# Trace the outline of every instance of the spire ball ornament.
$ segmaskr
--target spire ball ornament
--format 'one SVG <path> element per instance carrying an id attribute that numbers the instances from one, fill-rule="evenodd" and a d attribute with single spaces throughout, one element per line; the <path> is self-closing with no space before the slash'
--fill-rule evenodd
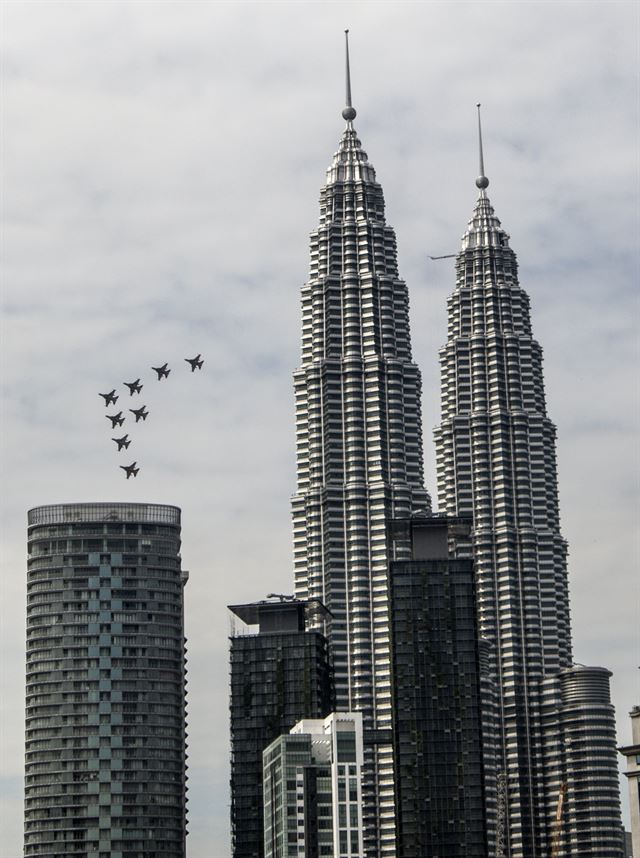
<path id="1" fill-rule="evenodd" d="M 356 117 L 357 113 L 353 106 L 346 106 L 342 111 L 342 117 L 348 121 L 352 121 Z"/>
<path id="2" fill-rule="evenodd" d="M 477 177 L 475 182 L 476 186 L 480 189 L 486 189 L 489 184 L 489 180 L 485 175 Z"/>

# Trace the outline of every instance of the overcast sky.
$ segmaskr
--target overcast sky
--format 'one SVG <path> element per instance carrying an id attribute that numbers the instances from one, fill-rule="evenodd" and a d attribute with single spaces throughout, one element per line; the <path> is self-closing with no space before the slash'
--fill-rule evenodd
<path id="1" fill-rule="evenodd" d="M 531 296 L 534 334 L 544 348 L 548 412 L 557 425 L 562 528 L 569 545 L 575 659 L 610 667 L 621 742 L 630 740 L 628 709 L 640 701 L 638 682 L 638 304 L 637 5 L 625 2 L 447 2 L 421 3 L 3 2 L 3 60 L 2 477 L 0 857 L 21 855 L 23 745 L 26 509 L 45 503 L 109 500 L 172 503 L 183 509 L 183 559 L 191 574 L 185 599 L 189 651 L 190 815 L 189 858 L 228 857 L 228 604 L 293 590 L 289 497 L 295 488 L 292 372 L 299 362 L 299 290 L 308 272 L 308 234 L 318 222 L 318 192 L 343 128 L 343 29 L 350 26 L 356 127 L 385 191 L 388 222 L 397 230 L 400 272 L 410 287 L 414 356 L 422 369 L 427 485 L 436 497 L 432 429 L 439 420 L 437 351 L 446 339 L 446 298 L 455 285 L 452 260 L 430 263 L 426 254 L 455 253 L 475 202 L 477 165 L 475 103 L 482 101 L 489 195 L 519 257 L 521 283 Z M 166 383 L 144 389 L 151 417 L 133 432 L 139 479 L 125 481 L 98 394 L 135 377 L 151 382 L 149 366 L 167 361 L 176 368 Z M 191 375 L 182 359 L 200 351 L 205 359 L 203 372 Z"/>

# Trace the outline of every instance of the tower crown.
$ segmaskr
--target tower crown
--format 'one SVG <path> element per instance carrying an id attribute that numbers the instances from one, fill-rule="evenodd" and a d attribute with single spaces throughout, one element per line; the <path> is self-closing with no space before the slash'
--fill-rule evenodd
<path id="1" fill-rule="evenodd" d="M 375 168 L 369 163 L 367 153 L 363 150 L 361 142 L 351 122 L 349 122 L 341 138 L 337 152 L 334 154 L 332 162 L 327 171 L 327 185 L 332 185 L 340 182 L 353 181 L 376 182 Z"/>
<path id="2" fill-rule="evenodd" d="M 485 175 L 480 109 L 481 105 L 477 103 L 478 119 L 479 171 L 475 183 L 479 190 L 478 199 L 471 219 L 468 224 L 468 228 L 462 238 L 462 250 L 486 247 L 509 247 L 509 236 L 502 227 L 486 194 L 486 189 L 489 184 L 489 180 Z"/>
<path id="3" fill-rule="evenodd" d="M 353 120 L 357 114 L 355 109 L 352 105 L 349 48 L 348 35 L 350 30 L 346 29 L 345 34 L 345 107 L 342 111 L 342 115 L 347 124 L 339 144 L 338 151 L 334 154 L 332 162 L 327 171 L 327 185 L 332 185 L 339 182 L 355 181 L 376 182 L 375 171 L 372 165 L 368 163 L 367 153 L 362 149 L 362 145 L 353 126 Z"/>
<path id="4" fill-rule="evenodd" d="M 481 188 L 475 208 L 462 239 L 462 250 L 491 247 L 509 247 L 509 236 L 503 228 L 483 188 Z"/>

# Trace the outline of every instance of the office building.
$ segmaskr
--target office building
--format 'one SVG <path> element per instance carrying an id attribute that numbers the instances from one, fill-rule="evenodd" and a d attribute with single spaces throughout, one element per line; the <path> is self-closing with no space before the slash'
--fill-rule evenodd
<path id="1" fill-rule="evenodd" d="M 480 704 L 480 665 L 472 559 L 468 556 L 454 556 L 453 545 L 463 535 L 468 543 L 470 521 L 433 517 L 418 517 L 390 523 L 394 544 L 410 541 L 412 559 L 391 562 L 389 574 L 394 757 L 396 792 L 396 858 L 461 858 L 487 858 L 483 779 Z"/>
<path id="2" fill-rule="evenodd" d="M 408 290 L 398 273 L 395 233 L 385 220 L 383 191 L 353 126 L 356 112 L 351 103 L 347 56 L 347 105 L 342 113 L 347 124 L 321 190 L 319 227 L 311 235 L 310 277 L 302 290 L 302 363 L 294 375 L 296 405 L 297 485 L 293 503 L 295 594 L 302 599 L 322 599 L 332 615 L 328 630 L 334 666 L 337 710 L 362 712 L 364 727 L 364 804 L 365 852 L 367 856 L 395 855 L 395 821 L 389 631 L 388 565 L 391 558 L 386 521 L 431 506 L 423 481 L 420 373 L 411 356 Z"/>
<path id="3" fill-rule="evenodd" d="M 593 822 L 594 837 L 586 837 L 578 853 L 568 840 L 558 855 L 602 856 L 609 853 L 595 833 L 608 824 L 614 841 L 621 829 L 619 798 L 609 790 L 616 773 L 609 746 L 614 727 L 612 711 L 603 704 L 607 679 L 601 668 L 592 685 L 571 672 L 573 668 L 567 573 L 567 547 L 560 531 L 555 441 L 556 430 L 547 413 L 542 368 L 542 350 L 532 334 L 529 297 L 519 284 L 516 256 L 488 198 L 480 138 L 479 196 L 456 260 L 456 286 L 448 302 L 448 340 L 440 352 L 442 415 L 436 434 L 439 510 L 453 516 L 470 516 L 473 520 L 472 545 L 477 586 L 479 632 L 492 681 L 485 685 L 483 721 L 490 854 L 512 858 L 534 858 L 548 855 L 554 833 L 561 773 L 549 794 L 547 760 L 555 751 L 545 751 L 544 743 L 558 743 L 542 725 L 542 701 L 547 677 L 557 677 L 560 684 L 577 682 L 582 706 L 592 693 L 602 719 L 601 765 L 612 767 L 604 784 L 590 775 L 589 765 L 577 765 L 566 772 L 567 792 L 562 812 L 571 819 L 573 801 L 589 792 L 602 795 L 588 806 L 601 820 Z"/>
<path id="4" fill-rule="evenodd" d="M 324 719 L 306 719 L 297 723 L 286 736 L 279 737 L 264 752 L 263 780 L 264 794 L 265 858 L 361 858 L 363 847 L 361 776 L 363 757 L 362 717 L 360 713 L 333 713 Z"/>
<path id="5" fill-rule="evenodd" d="M 188 575 L 180 567 L 180 509 L 171 506 L 129 503 L 87 503 L 36 507 L 28 512 L 27 649 L 25 807 L 25 856 L 43 858 L 152 858 L 185 858 L 186 812 L 185 652 L 183 590 Z"/>
<path id="6" fill-rule="evenodd" d="M 264 853 L 263 798 L 263 750 L 275 739 L 290 730 L 302 718 L 322 718 L 331 712 L 333 705 L 331 674 L 327 641 L 321 629 L 329 614 L 321 603 L 283 597 L 276 600 L 229 606 L 232 616 L 241 622 L 232 629 L 230 647 L 231 812 L 232 858 L 262 858 Z M 316 628 L 307 630 L 312 623 Z"/>

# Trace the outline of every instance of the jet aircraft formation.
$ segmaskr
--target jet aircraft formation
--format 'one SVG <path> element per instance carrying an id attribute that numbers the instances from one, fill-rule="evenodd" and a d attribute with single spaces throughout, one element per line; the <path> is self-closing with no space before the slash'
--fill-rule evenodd
<path id="1" fill-rule="evenodd" d="M 112 429 L 122 426 L 127 418 L 123 417 L 123 411 L 112 414 L 106 414 L 105 417 L 110 420 Z M 115 388 L 107 393 L 98 393 L 104 399 L 105 407 L 115 405 L 119 397 Z M 138 377 L 134 382 L 123 382 L 123 386 L 128 388 L 130 396 L 141 393 L 143 385 Z M 113 437 L 112 439 L 117 445 L 117 452 L 127 449 L 132 441 L 127 433 L 121 437 Z M 128 466 L 118 466 L 125 472 L 127 481 L 131 476 L 137 477 L 140 469 L 135 460 Z M 161 367 L 151 367 L 155 372 L 158 380 L 167 379 L 171 371 L 166 361 Z M 204 360 L 198 353 L 194 358 L 187 358 L 183 359 L 190 365 L 192 374 L 196 369 L 201 370 Z M 141 420 L 145 422 L 149 412 L 143 404 L 139 409 L 128 409 L 135 417 L 136 424 Z"/>

